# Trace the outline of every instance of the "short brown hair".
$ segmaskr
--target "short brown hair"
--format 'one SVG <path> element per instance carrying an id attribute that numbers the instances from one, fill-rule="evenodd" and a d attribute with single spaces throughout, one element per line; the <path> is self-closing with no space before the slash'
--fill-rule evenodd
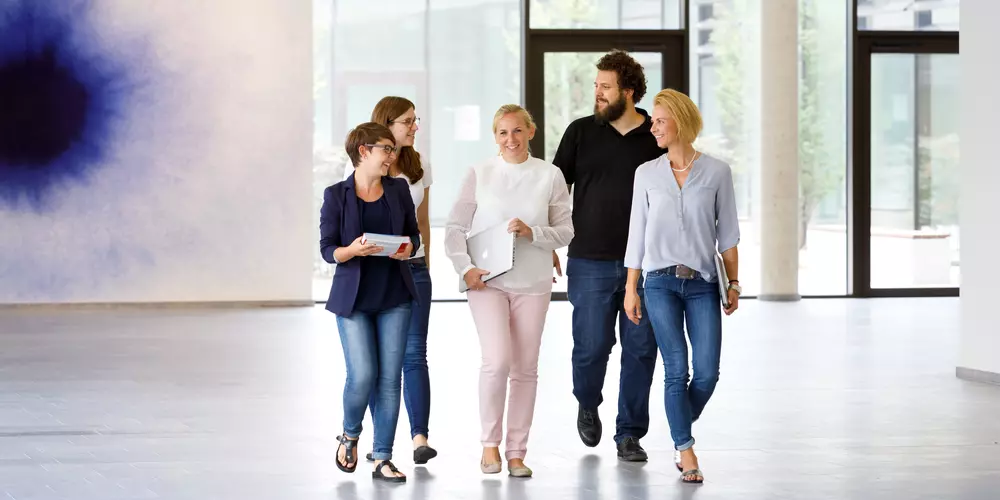
<path id="1" fill-rule="evenodd" d="M 643 67 L 624 50 L 615 49 L 603 56 L 596 64 L 597 69 L 601 71 L 613 71 L 617 74 L 619 88 L 623 90 L 633 90 L 633 104 L 638 103 L 644 96 L 646 92 L 646 80 Z"/>
<path id="2" fill-rule="evenodd" d="M 684 143 L 693 143 L 702 130 L 703 122 L 699 111 L 696 105 L 687 95 L 673 89 L 663 89 L 654 98 L 654 106 L 660 106 L 668 110 L 672 116 L 676 125 L 678 138 Z"/>
<path id="3" fill-rule="evenodd" d="M 388 126 L 395 120 L 412 108 L 415 109 L 413 102 L 403 97 L 393 96 L 385 96 L 377 103 L 371 114 L 371 121 Z M 421 180 L 424 174 L 419 155 L 411 146 L 400 147 L 398 154 L 397 165 L 402 173 L 406 175 L 412 185 Z"/>
<path id="4" fill-rule="evenodd" d="M 349 131 L 345 140 L 345 147 L 354 167 L 358 167 L 361 157 L 359 150 L 360 147 L 367 144 L 375 144 L 382 139 L 387 139 L 395 145 L 395 140 L 390 130 L 384 125 L 371 122 L 367 122 L 359 125 Z"/>

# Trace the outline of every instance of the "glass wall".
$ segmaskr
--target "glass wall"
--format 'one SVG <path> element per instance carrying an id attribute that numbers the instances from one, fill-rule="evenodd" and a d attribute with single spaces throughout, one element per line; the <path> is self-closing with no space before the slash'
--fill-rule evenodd
<path id="1" fill-rule="evenodd" d="M 858 0 L 857 11 L 858 30 L 901 31 L 959 31 L 959 0 Z"/>
<path id="2" fill-rule="evenodd" d="M 847 0 L 799 0 L 800 45 L 799 58 L 800 225 L 799 288 L 802 295 L 839 295 L 847 292 L 846 132 L 847 94 Z M 740 247 L 740 277 L 746 294 L 758 294 L 761 270 L 759 218 L 760 208 L 760 140 L 761 136 L 760 81 L 763 69 L 760 64 L 760 0 L 692 0 L 689 23 L 691 30 L 691 95 L 703 113 L 704 130 L 695 147 L 728 161 L 733 169 L 742 236 Z"/>
<path id="3" fill-rule="evenodd" d="M 682 0 L 530 0 L 530 23 L 532 29 L 682 29 L 681 16 Z"/>
<path id="4" fill-rule="evenodd" d="M 444 223 L 466 168 L 497 153 L 490 126 L 493 113 L 503 103 L 521 103 L 521 0 L 315 0 L 315 210 L 317 218 L 323 188 L 341 179 L 346 158 L 342 140 L 351 126 L 367 120 L 374 103 L 384 95 L 400 95 L 412 99 L 422 120 L 416 147 L 429 160 L 435 175 L 430 200 L 432 230 L 430 257 L 435 299 L 463 299 L 456 276 L 441 247 Z M 957 120 L 953 101 L 958 72 L 954 57 L 882 54 L 872 58 L 871 288 L 959 285 L 955 173 L 958 160 Z M 761 114 L 759 82 L 767 73 L 760 63 L 760 2 L 767 0 L 691 0 L 685 20 L 680 17 L 683 0 L 530 0 L 532 29 L 690 29 L 689 92 L 702 111 L 705 127 L 695 147 L 728 161 L 733 168 L 742 233 L 740 275 L 746 294 L 759 294 L 761 267 L 759 220 Z M 847 130 L 850 0 L 799 0 L 799 288 L 802 296 L 848 294 Z M 594 64 L 601 54 L 589 52 L 557 52 L 544 55 L 544 150 L 535 153 L 550 159 L 566 125 L 574 118 L 592 113 Z M 958 0 L 857 0 L 858 30 L 958 30 Z M 880 275 L 875 271 L 900 265 L 877 235 L 901 230 L 921 235 L 913 262 L 942 268 L 933 279 L 910 271 Z M 644 108 L 663 84 L 660 54 L 634 53 L 646 69 L 650 92 L 640 106 Z M 315 298 L 324 301 L 333 271 L 316 253 Z M 555 285 L 556 292 L 566 290 L 564 277 Z M 948 234 L 927 246 L 931 234 Z M 923 247 L 934 247 L 934 255 L 922 253 Z"/>
<path id="5" fill-rule="evenodd" d="M 491 129 L 493 113 L 501 104 L 520 102 L 520 0 L 314 0 L 315 32 L 316 117 L 314 201 L 317 227 L 323 188 L 340 180 L 347 160 L 342 141 L 351 127 L 368 120 L 375 103 L 385 95 L 400 95 L 413 101 L 421 121 L 415 148 L 428 158 L 434 173 L 429 204 L 432 229 L 429 255 L 435 299 L 464 298 L 458 291 L 458 279 L 443 251 L 443 226 L 467 168 L 495 154 L 496 148 Z M 315 261 L 314 298 L 325 301 L 332 275 L 332 267 L 323 261 L 316 250 Z"/>
<path id="6" fill-rule="evenodd" d="M 960 282 L 958 210 L 959 126 L 959 63 L 957 54 L 873 54 L 871 62 L 871 288 L 958 287 Z"/>

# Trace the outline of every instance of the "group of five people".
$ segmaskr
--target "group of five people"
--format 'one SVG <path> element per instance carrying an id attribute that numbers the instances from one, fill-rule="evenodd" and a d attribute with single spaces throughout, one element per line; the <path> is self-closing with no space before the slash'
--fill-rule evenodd
<path id="1" fill-rule="evenodd" d="M 621 461 L 645 461 L 648 456 L 639 443 L 649 429 L 649 396 L 658 349 L 665 367 L 665 406 L 682 481 L 699 483 L 703 480 L 693 448 L 692 423 L 699 418 L 718 381 L 721 346 L 721 314 L 736 311 L 741 290 L 737 279 L 739 231 L 731 169 L 725 162 L 696 150 L 693 145 L 702 127 L 698 109 L 686 95 L 668 88 L 655 95 L 651 116 L 635 106 L 647 92 L 642 66 L 623 50 L 606 53 L 597 63 L 594 114 L 574 121 L 566 129 L 552 163 L 532 156 L 528 145 L 537 128 L 529 112 L 516 104 L 501 105 L 492 122 L 499 154 L 468 169 L 446 224 L 443 250 L 468 288 L 467 297 L 482 349 L 479 390 L 483 474 L 502 471 L 501 442 L 510 476 L 527 477 L 533 474 L 524 462 L 535 403 L 539 349 L 552 289 L 552 266 L 560 266 L 555 250 L 568 245 L 567 284 L 573 311 L 573 393 L 578 401 L 577 428 L 584 445 L 597 446 L 603 434 L 598 414 L 608 361 L 618 334 L 622 350 L 618 414 L 614 438 Z M 385 97 L 373 109 L 371 121 L 351 129 L 344 143 L 352 165 L 345 169 L 344 180 L 326 188 L 321 212 L 320 247 L 324 260 L 337 265 L 326 308 L 336 315 L 348 373 L 343 392 L 344 426 L 337 452 L 337 468 L 354 473 L 358 463 L 358 441 L 366 408 L 373 414 L 374 443 L 366 458 L 374 463 L 373 479 L 402 483 L 407 477 L 390 461 L 402 393 L 410 422 L 414 463 L 423 464 L 438 454 L 427 442 L 431 398 L 426 356 L 431 287 L 428 269 L 430 164 L 412 148 L 419 123 L 413 103 L 402 97 Z M 494 279 L 472 263 L 466 237 L 502 223 L 515 237 L 516 261 L 512 270 Z M 405 236 L 411 241 L 386 259 L 382 248 L 361 238 L 364 232 Z M 715 254 L 720 253 L 730 282 L 724 285 L 728 306 L 722 309 Z M 688 339 L 694 375 L 689 377 Z M 505 406 L 507 415 L 506 439 L 502 434 Z"/>

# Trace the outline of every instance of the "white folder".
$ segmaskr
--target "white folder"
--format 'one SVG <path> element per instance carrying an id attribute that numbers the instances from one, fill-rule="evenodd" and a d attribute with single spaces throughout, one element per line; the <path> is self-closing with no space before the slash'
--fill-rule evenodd
<path id="1" fill-rule="evenodd" d="M 507 231 L 508 223 L 506 222 L 489 228 L 467 238 L 467 249 L 473 265 L 490 273 L 482 277 L 483 282 L 491 280 L 504 274 L 513 268 L 515 257 L 515 235 Z M 459 276 L 459 291 L 464 292 L 468 290 L 464 277 Z"/>

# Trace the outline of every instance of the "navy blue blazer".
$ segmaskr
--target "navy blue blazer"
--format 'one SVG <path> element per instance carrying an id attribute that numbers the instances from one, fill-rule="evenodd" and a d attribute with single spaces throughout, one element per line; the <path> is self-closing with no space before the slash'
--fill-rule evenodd
<path id="1" fill-rule="evenodd" d="M 334 254 L 335 248 L 348 246 L 362 234 L 361 200 L 357 196 L 355 190 L 355 177 L 353 173 L 347 179 L 326 188 L 320 214 L 320 249 L 323 259 L 329 263 L 335 263 Z M 409 236 L 412 242 L 411 255 L 415 254 L 420 242 L 420 237 L 414 205 L 406 180 L 383 176 L 382 183 L 390 211 L 390 223 L 392 234 Z M 343 317 L 352 314 L 361 279 L 361 258 L 389 258 L 385 257 L 357 257 L 337 265 L 326 306 L 326 310 Z M 408 262 L 399 261 L 400 271 L 412 298 L 418 297 Z"/>

